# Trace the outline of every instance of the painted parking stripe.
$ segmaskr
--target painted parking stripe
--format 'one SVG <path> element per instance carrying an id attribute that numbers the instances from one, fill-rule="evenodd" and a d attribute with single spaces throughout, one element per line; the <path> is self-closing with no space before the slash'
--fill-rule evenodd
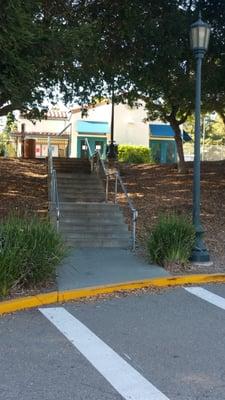
<path id="1" fill-rule="evenodd" d="M 117 391 L 125 400 L 170 400 L 148 381 L 113 350 L 82 323 L 62 307 L 57 308 L 43 308 L 38 310 L 65 336 L 96 369 Z"/>
<path id="2" fill-rule="evenodd" d="M 184 289 L 188 292 L 210 303 L 224 310 L 225 310 L 225 299 L 203 288 L 199 287 L 185 287 Z"/>

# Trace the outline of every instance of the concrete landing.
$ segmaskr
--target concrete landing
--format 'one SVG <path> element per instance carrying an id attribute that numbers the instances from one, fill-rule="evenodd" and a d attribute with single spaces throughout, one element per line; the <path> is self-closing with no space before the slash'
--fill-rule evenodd
<path id="1" fill-rule="evenodd" d="M 149 264 L 144 260 L 131 252 L 129 250 L 109 248 L 102 249 L 96 248 L 84 248 L 80 249 L 72 249 L 61 265 L 57 269 L 57 279 L 58 289 L 59 291 L 102 285 L 106 285 L 125 282 L 129 281 L 147 279 L 161 277 L 169 275 L 163 268 Z"/>

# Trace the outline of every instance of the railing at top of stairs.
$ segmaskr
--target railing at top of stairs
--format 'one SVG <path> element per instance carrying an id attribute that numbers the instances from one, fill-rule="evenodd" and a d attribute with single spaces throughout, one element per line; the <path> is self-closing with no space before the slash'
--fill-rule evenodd
<path id="1" fill-rule="evenodd" d="M 102 171 L 104 177 L 106 182 L 105 193 L 105 199 L 108 203 L 109 185 L 109 177 L 111 176 L 115 179 L 114 198 L 114 203 L 117 204 L 118 192 L 118 186 L 119 184 L 126 198 L 128 206 L 131 212 L 131 222 L 132 230 L 131 228 L 132 236 L 131 238 L 132 242 L 132 250 L 135 251 L 136 247 L 136 226 L 137 222 L 138 212 L 135 208 L 129 196 L 128 192 L 118 171 L 109 173 L 101 156 L 101 155 L 98 149 L 93 153 L 87 138 L 85 140 L 91 164 L 91 169 L 93 172 L 96 165 L 96 170 L 98 175 Z"/>

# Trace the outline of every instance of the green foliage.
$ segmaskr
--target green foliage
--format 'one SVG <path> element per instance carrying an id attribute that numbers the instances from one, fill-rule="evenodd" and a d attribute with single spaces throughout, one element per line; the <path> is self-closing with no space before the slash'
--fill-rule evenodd
<path id="1" fill-rule="evenodd" d="M 37 111 L 47 97 L 52 101 L 57 100 L 54 91 L 56 86 L 65 96 L 67 91 L 67 81 L 72 81 L 78 56 L 77 52 L 82 40 L 82 34 L 85 29 L 81 25 L 78 29 L 79 22 L 75 20 L 72 11 L 73 5 L 71 0 L 59 0 L 55 1 L 49 0 L 14 0 L 1 2 L 0 25 L 1 25 L 0 38 L 0 115 L 7 115 L 8 111 L 19 110 L 23 112 L 35 110 Z M 83 81 L 80 81 L 81 88 Z"/>
<path id="2" fill-rule="evenodd" d="M 13 148 L 12 144 L 9 143 L 10 137 L 10 133 L 15 130 L 16 130 L 17 126 L 15 122 L 15 118 L 13 114 L 11 112 L 7 114 L 7 118 L 5 127 L 3 131 L 3 132 L 0 133 L 0 156 L 2 156 L 6 155 L 11 156 L 11 157 L 16 155 L 15 149 Z"/>
<path id="3" fill-rule="evenodd" d="M 160 265 L 165 266 L 171 263 L 177 263 L 186 264 L 191 254 L 191 251 L 193 247 L 195 238 L 195 230 L 193 226 L 186 217 L 176 215 L 175 213 L 171 215 L 166 215 L 160 217 L 158 222 L 153 229 L 150 235 L 147 246 L 148 246 L 148 253 L 150 257 L 151 261 L 155 262 Z"/>
<path id="4" fill-rule="evenodd" d="M 214 114 L 208 114 L 202 115 L 202 131 L 201 140 L 203 144 L 203 142 L 207 145 L 224 145 L 225 143 L 225 127 L 224 122 L 221 116 L 217 113 L 212 113 Z M 187 120 L 185 124 L 184 125 L 184 130 L 185 130 L 194 138 L 195 121 L 194 116 L 195 115 L 191 115 Z"/>
<path id="5" fill-rule="evenodd" d="M 125 145 L 119 145 L 118 148 L 118 160 L 122 162 L 131 163 L 152 163 L 154 162 L 152 154 L 151 149 L 148 148 L 143 146 Z"/>
<path id="6" fill-rule="evenodd" d="M 221 117 L 217 114 L 212 118 L 205 119 L 205 143 L 208 145 L 224 145 L 225 143 L 225 126 L 223 121 Z"/>
<path id="7" fill-rule="evenodd" d="M 16 286 L 23 287 L 33 287 L 44 282 L 53 275 L 56 266 L 64 255 L 64 249 L 62 239 L 51 224 L 47 221 L 39 221 L 36 217 L 30 218 L 11 216 L 3 221 L 0 227 L 0 296 L 6 296 L 10 291 L 10 289 Z"/>

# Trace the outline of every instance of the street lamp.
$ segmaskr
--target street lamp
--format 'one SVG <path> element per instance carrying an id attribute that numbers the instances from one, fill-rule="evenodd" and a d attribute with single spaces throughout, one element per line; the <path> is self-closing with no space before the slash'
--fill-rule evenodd
<path id="1" fill-rule="evenodd" d="M 193 251 L 192 249 L 191 261 L 198 262 L 205 262 L 209 261 L 209 254 L 203 240 L 204 231 L 200 219 L 200 128 L 201 98 L 201 77 L 202 61 L 207 50 L 210 36 L 210 26 L 202 21 L 200 12 L 198 21 L 192 24 L 190 33 L 191 47 L 194 53 L 196 60 L 196 86 L 195 109 L 195 132 L 194 155 L 194 164 L 193 187 L 193 223 L 195 227 L 196 236 Z"/>
<path id="2" fill-rule="evenodd" d="M 108 151 L 107 156 L 109 160 L 116 160 L 117 156 L 115 144 L 114 139 L 114 114 L 115 104 L 114 87 L 114 81 L 113 79 L 112 90 L 112 95 L 111 100 L 112 104 L 111 119 L 111 126 L 110 139 L 110 143 L 108 147 Z"/>

